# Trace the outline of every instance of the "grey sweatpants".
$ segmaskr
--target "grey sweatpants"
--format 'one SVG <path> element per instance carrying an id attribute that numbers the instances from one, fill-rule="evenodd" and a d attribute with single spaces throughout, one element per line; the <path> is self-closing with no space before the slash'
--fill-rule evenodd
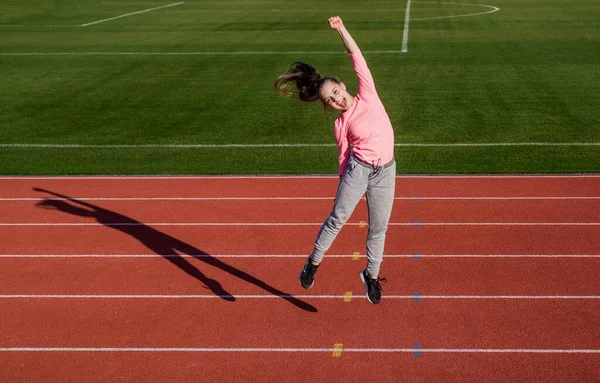
<path id="1" fill-rule="evenodd" d="M 345 172 L 340 182 L 332 211 L 321 227 L 314 244 L 314 249 L 310 257 L 315 262 L 320 263 L 342 227 L 347 221 L 365 192 L 368 206 L 368 232 L 366 241 L 367 271 L 371 276 L 378 276 L 383 257 L 385 238 L 394 200 L 396 168 L 396 163 L 394 162 L 378 168 L 359 162 L 355 157 L 351 156 Z"/>

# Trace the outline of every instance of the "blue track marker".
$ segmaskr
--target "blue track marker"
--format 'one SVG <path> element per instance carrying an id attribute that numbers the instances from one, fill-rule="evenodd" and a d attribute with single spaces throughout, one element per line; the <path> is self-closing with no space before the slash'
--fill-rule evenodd
<path id="1" fill-rule="evenodd" d="M 413 252 L 413 259 L 415 260 L 419 260 L 421 259 L 420 254 L 420 252 Z"/>
<path id="2" fill-rule="evenodd" d="M 414 292 L 413 295 L 414 298 L 413 299 L 414 302 L 420 302 L 421 298 L 419 297 L 421 297 L 421 293 L 419 292 Z"/>
<path id="3" fill-rule="evenodd" d="M 422 352 L 418 350 L 421 350 L 422 349 L 422 345 L 420 344 L 414 344 L 413 346 L 413 350 L 417 350 L 418 351 L 413 352 L 413 356 L 416 357 L 420 357 L 422 356 Z"/>
<path id="4" fill-rule="evenodd" d="M 413 222 L 413 226 L 416 228 L 419 227 L 420 223 L 418 220 L 416 220 Z"/>

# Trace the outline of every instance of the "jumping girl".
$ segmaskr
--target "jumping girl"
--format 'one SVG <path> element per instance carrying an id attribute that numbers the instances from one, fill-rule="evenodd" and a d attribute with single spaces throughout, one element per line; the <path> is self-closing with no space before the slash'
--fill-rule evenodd
<path id="1" fill-rule="evenodd" d="M 334 125 L 334 135 L 339 151 L 339 168 L 340 182 L 332 211 L 321 227 L 314 244 L 314 250 L 307 259 L 300 275 L 301 285 L 307 289 L 312 288 L 318 267 L 340 230 L 347 221 L 365 192 L 367 201 L 369 225 L 366 243 L 367 268 L 359 273 L 366 289 L 366 296 L 371 303 L 378 304 L 381 298 L 381 286 L 379 282 L 386 279 L 378 277 L 383 257 L 385 236 L 393 205 L 395 188 L 396 164 L 394 160 L 394 133 L 390 120 L 376 91 L 372 77 L 362 53 L 339 17 L 328 18 L 329 26 L 338 32 L 344 44 L 358 79 L 358 92 L 355 97 L 348 92 L 344 83 L 333 77 L 323 77 L 313 66 L 298 61 L 284 74 L 278 77 L 275 86 L 279 93 L 286 96 L 292 96 L 286 88 L 289 82 L 294 83 L 297 89 L 299 99 L 306 102 L 321 101 L 326 109 L 341 112 Z"/>

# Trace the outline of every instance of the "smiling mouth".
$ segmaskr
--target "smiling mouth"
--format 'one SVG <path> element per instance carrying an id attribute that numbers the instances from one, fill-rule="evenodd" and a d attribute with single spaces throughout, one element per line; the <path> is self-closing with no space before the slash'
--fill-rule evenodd
<path id="1" fill-rule="evenodd" d="M 342 99 L 340 103 L 340 107 L 345 108 L 347 103 L 346 100 L 347 99 Z"/>

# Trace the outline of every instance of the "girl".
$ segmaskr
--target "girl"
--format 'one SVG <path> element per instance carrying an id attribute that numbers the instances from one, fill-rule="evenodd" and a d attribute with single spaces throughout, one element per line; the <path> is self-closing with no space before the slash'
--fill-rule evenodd
<path id="1" fill-rule="evenodd" d="M 314 250 L 305 263 L 300 276 L 301 285 L 307 289 L 312 287 L 318 267 L 326 252 L 366 191 L 369 220 L 369 225 L 366 243 L 367 253 L 367 268 L 359 274 L 365 286 L 368 300 L 374 304 L 379 304 L 381 297 L 381 286 L 379 282 L 386 279 L 378 277 L 383 256 L 385 237 L 394 199 L 396 167 L 394 159 L 394 132 L 388 116 L 377 94 L 372 77 L 362 53 L 339 17 L 328 18 L 329 26 L 338 32 L 344 44 L 358 79 L 358 93 L 354 96 L 347 91 L 346 85 L 337 78 L 321 76 L 317 70 L 309 64 L 297 62 L 275 82 L 275 87 L 281 95 L 292 96 L 286 88 L 289 82 L 295 83 L 300 100 L 307 102 L 320 100 L 326 109 L 341 112 L 334 125 L 334 135 L 339 151 L 339 168 L 340 182 L 332 211 L 320 229 L 314 244 Z"/>

